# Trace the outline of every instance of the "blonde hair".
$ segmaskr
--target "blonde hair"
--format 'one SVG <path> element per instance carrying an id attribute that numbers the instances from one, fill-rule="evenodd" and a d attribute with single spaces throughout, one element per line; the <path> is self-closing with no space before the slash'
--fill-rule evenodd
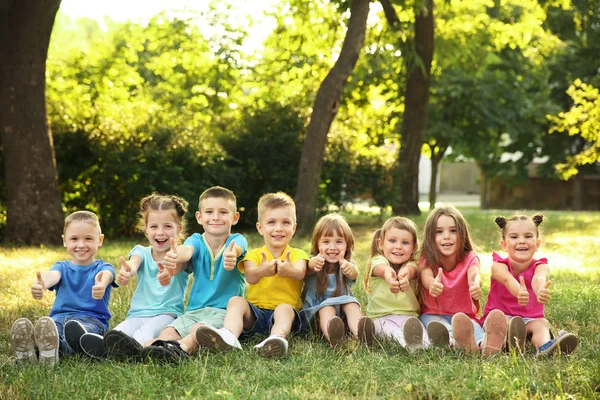
<path id="1" fill-rule="evenodd" d="M 150 195 L 143 198 L 140 202 L 140 207 L 138 227 L 141 231 L 145 231 L 148 220 L 148 216 L 151 211 L 172 211 L 177 223 L 181 228 L 178 232 L 177 238 L 180 242 L 185 236 L 186 226 L 186 222 L 184 217 L 188 209 L 188 202 L 182 198 L 175 196 L 163 195 L 156 193 Z"/>
<path id="2" fill-rule="evenodd" d="M 415 223 L 410 219 L 403 217 L 391 217 L 385 222 L 381 228 L 374 232 L 371 243 L 371 259 L 367 265 L 364 276 L 364 282 L 366 291 L 370 293 L 369 283 L 370 281 L 372 263 L 371 262 L 372 258 L 379 255 L 384 255 L 379 245 L 379 243 L 385 239 L 385 234 L 391 229 L 395 228 L 409 232 L 412 236 L 414 245 L 413 252 L 409 260 L 401 265 L 391 265 L 393 269 L 397 272 L 405 265 L 409 262 L 415 260 L 415 255 L 418 250 L 417 228 Z"/>
<path id="3" fill-rule="evenodd" d="M 296 209 L 294 201 L 289 195 L 283 192 L 277 192 L 275 193 L 268 193 L 264 195 L 259 199 L 258 206 L 258 220 L 260 220 L 263 214 L 268 210 L 287 207 L 291 207 L 293 212 L 293 218 L 294 224 L 296 221 Z"/>
<path id="4" fill-rule="evenodd" d="M 211 198 L 221 198 L 232 201 L 234 206 L 234 212 L 238 211 L 237 210 L 236 197 L 232 191 L 226 188 L 219 186 L 215 186 L 205 190 L 199 197 L 198 206 L 198 210 L 201 211 L 201 202 L 206 199 Z"/>
<path id="5" fill-rule="evenodd" d="M 90 211 L 77 211 L 72 213 L 65 218 L 64 225 L 63 234 L 65 233 L 69 225 L 75 222 L 85 222 L 96 226 L 98 230 L 99 234 L 101 234 L 101 229 L 98 216 L 94 213 Z"/>
<path id="6" fill-rule="evenodd" d="M 339 214 L 333 213 L 321 217 L 315 226 L 312 234 L 311 247 L 311 255 L 317 255 L 320 253 L 319 246 L 319 241 L 322 236 L 331 236 L 336 234 L 342 237 L 346 243 L 346 250 L 343 258 L 348 261 L 352 260 L 355 242 L 353 232 L 345 219 Z M 337 272 L 339 269 L 339 263 L 328 268 L 322 268 L 317 274 L 317 295 L 322 296 L 327 286 L 327 275 L 335 271 L 336 273 L 336 288 L 333 295 L 337 297 L 341 295 L 342 279 L 341 275 Z M 347 294 L 349 290 L 347 282 L 344 279 L 343 283 Z"/>
<path id="7" fill-rule="evenodd" d="M 540 212 L 532 217 L 526 215 L 520 214 L 513 215 L 512 217 L 507 218 L 500 216 L 495 219 L 495 223 L 501 228 L 501 234 L 504 241 L 506 233 L 506 228 L 510 222 L 517 221 L 530 221 L 535 225 L 535 230 L 536 238 L 540 238 L 540 230 L 539 225 L 543 222 L 544 216 Z"/>

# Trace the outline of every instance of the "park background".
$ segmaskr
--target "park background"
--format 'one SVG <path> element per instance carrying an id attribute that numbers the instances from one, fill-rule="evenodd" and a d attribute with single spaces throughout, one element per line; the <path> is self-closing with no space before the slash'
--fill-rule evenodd
<path id="1" fill-rule="evenodd" d="M 358 238 L 357 260 L 362 269 L 367 261 L 370 235 L 389 215 L 407 215 L 422 228 L 427 209 L 441 199 L 459 206 L 471 224 L 482 258 L 485 292 L 489 289 L 490 252 L 499 250 L 494 216 L 522 209 L 543 211 L 546 215 L 543 253 L 551 258 L 553 298 L 547 312 L 553 326 L 578 332 L 581 344 L 573 358 L 535 361 L 531 353 L 484 361 L 439 351 L 413 357 L 389 342 L 370 352 L 352 344 L 335 353 L 314 337 L 298 341 L 289 360 L 270 362 L 255 359 L 249 352 L 212 357 L 204 354 L 184 366 L 101 364 L 80 360 L 64 360 L 56 371 L 14 369 L 8 345 L 0 349 L 1 398 L 58 397 L 309 397 L 577 397 L 596 397 L 600 386 L 598 322 L 600 187 L 599 161 L 600 127 L 600 2 L 591 0 L 398 1 L 334 0 L 275 2 L 213 1 L 179 10 L 182 2 L 127 2 L 116 8 L 139 8 L 142 19 L 96 14 L 90 1 L 84 16 L 68 11 L 69 1 L 1 0 L 0 5 L 0 126 L 1 159 L 0 236 L 1 343 L 8 343 L 9 326 L 16 317 L 47 315 L 52 297 L 36 303 L 28 296 L 31 277 L 65 255 L 59 244 L 64 214 L 81 208 L 98 212 L 107 240 L 99 255 L 113 264 L 143 238 L 135 229 L 139 199 L 154 191 L 179 195 L 190 201 L 189 233 L 200 230 L 192 215 L 201 191 L 217 183 L 235 191 L 242 217 L 237 230 L 248 234 L 252 247 L 261 243 L 254 230 L 257 198 L 265 192 L 283 190 L 295 197 L 299 207 L 298 246 L 309 250 L 307 237 L 320 214 L 339 209 L 349 220 Z M 115 291 L 112 301 L 113 326 L 125 317 L 133 287 Z M 359 282 L 358 296 L 367 300 Z"/>

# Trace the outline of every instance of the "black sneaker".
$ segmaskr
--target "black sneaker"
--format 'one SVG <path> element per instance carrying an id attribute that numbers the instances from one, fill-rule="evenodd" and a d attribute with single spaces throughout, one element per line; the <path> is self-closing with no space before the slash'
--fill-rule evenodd
<path id="1" fill-rule="evenodd" d="M 65 339 L 70 348 L 77 354 L 84 354 L 83 350 L 80 344 L 80 340 L 83 335 L 87 333 L 87 331 L 83 325 L 78 321 L 74 320 L 70 320 L 65 323 L 64 328 L 64 333 Z"/>
<path id="2" fill-rule="evenodd" d="M 130 336 L 120 330 L 109 330 L 104 337 L 104 345 L 109 357 L 124 361 L 129 360 L 137 361 L 141 360 L 141 353 L 143 349 L 142 345 Z"/>
<path id="3" fill-rule="evenodd" d="M 86 333 L 81 336 L 80 345 L 84 353 L 89 356 L 93 358 L 100 359 L 106 358 L 107 353 L 104 347 L 103 341 L 103 337 L 101 335 L 93 333 Z"/>

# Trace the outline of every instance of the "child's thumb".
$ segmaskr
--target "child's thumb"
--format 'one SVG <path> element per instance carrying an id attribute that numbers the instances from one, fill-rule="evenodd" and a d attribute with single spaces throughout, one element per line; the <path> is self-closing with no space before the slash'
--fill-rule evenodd
<path id="1" fill-rule="evenodd" d="M 443 274 L 443 269 L 440 267 L 438 270 L 438 274 L 436 275 L 435 280 L 436 282 L 441 283 L 441 279 Z"/>
<path id="2" fill-rule="evenodd" d="M 519 279 L 520 283 L 520 286 L 522 290 L 526 290 L 526 286 L 525 283 L 524 278 L 522 275 Z"/>
<path id="3" fill-rule="evenodd" d="M 236 241 L 232 240 L 229 245 L 227 249 L 229 252 L 233 252 L 234 251 L 235 243 L 235 242 Z"/>
<path id="4" fill-rule="evenodd" d="M 267 256 L 265 252 L 263 251 L 261 251 L 261 257 L 262 255 L 261 262 L 263 263 L 267 262 Z"/>
<path id="5" fill-rule="evenodd" d="M 159 262 L 158 264 L 157 262 L 159 272 L 163 272 L 165 267 L 164 266 L 162 263 L 163 262 Z"/>
<path id="6" fill-rule="evenodd" d="M 43 286 L 44 285 L 44 281 L 43 280 L 40 272 L 38 270 L 36 273 L 37 281 L 37 283 Z"/>
<path id="7" fill-rule="evenodd" d="M 547 288 L 551 285 L 552 281 L 548 280 L 544 285 L 544 288 Z"/>
<path id="8" fill-rule="evenodd" d="M 176 243 L 174 238 L 172 236 L 170 239 L 170 251 L 177 253 L 176 252 Z"/>
<path id="9" fill-rule="evenodd" d="M 102 282 L 103 271 L 102 271 L 98 273 L 95 278 L 95 283 L 98 284 Z"/>
<path id="10" fill-rule="evenodd" d="M 120 260 L 121 266 L 127 272 L 131 272 L 131 269 L 123 256 L 120 256 Z"/>

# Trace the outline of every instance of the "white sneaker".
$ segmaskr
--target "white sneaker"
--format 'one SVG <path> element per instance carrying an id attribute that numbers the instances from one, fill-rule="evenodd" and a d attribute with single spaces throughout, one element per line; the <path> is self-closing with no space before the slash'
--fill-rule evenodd
<path id="1" fill-rule="evenodd" d="M 410 352 L 424 349 L 423 336 L 423 327 L 421 323 L 417 317 L 411 317 L 407 319 L 403 327 L 403 334 L 406 345 L 406 349 Z"/>
<path id="2" fill-rule="evenodd" d="M 200 347 L 215 351 L 228 351 L 234 349 L 242 349 L 240 342 L 231 331 L 225 328 L 216 329 L 216 328 L 206 325 L 201 325 L 196 331 L 196 339 Z"/>
<path id="3" fill-rule="evenodd" d="M 36 323 L 34 331 L 35 342 L 39 352 L 39 363 L 51 366 L 58 363 L 59 355 L 59 340 L 58 331 L 55 323 L 50 317 L 41 317 Z"/>
<path id="4" fill-rule="evenodd" d="M 266 339 L 254 347 L 257 350 L 265 357 L 278 357 L 282 356 L 286 354 L 288 349 L 288 341 L 282 336 L 278 334 L 270 336 Z"/>
<path id="5" fill-rule="evenodd" d="M 34 327 L 30 320 L 26 318 L 19 318 L 12 324 L 10 335 L 10 343 L 13 350 L 16 354 L 17 360 L 16 358 L 17 363 L 26 362 L 33 362 L 37 361 L 35 350 Z"/>

